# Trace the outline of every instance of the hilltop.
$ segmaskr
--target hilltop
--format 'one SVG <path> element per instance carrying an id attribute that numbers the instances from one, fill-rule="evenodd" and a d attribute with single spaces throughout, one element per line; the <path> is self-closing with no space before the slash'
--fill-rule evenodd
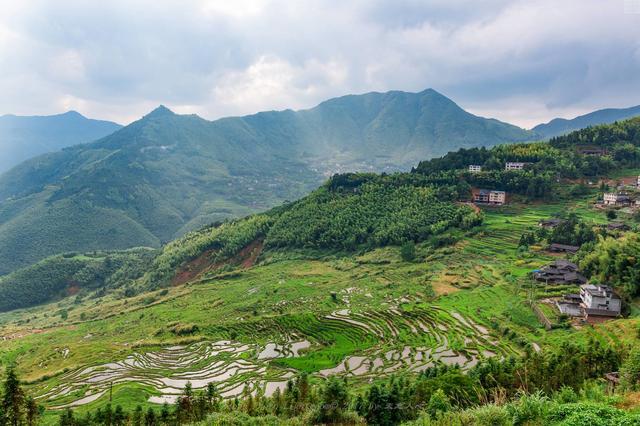
<path id="1" fill-rule="evenodd" d="M 612 108 L 602 109 L 579 116 L 572 119 L 556 118 L 546 123 L 540 124 L 532 128 L 531 131 L 537 134 L 541 139 L 546 139 L 567 134 L 573 131 L 596 125 L 607 124 L 632 118 L 640 115 L 640 105 L 627 108 Z"/>
<path id="2" fill-rule="evenodd" d="M 0 174 L 28 159 L 44 153 L 57 151 L 63 148 L 74 145 L 93 141 L 112 133 L 123 126 L 109 121 L 89 119 L 74 110 L 62 114 L 47 116 L 24 116 L 8 115 L 0 116 Z"/>
<path id="3" fill-rule="evenodd" d="M 55 254 L 71 251 L 120 249 L 138 246 L 156 247 L 202 225 L 265 210 L 286 200 L 295 200 L 306 194 L 333 173 L 345 171 L 392 171 L 413 166 L 418 159 L 429 158 L 463 147 L 485 146 L 530 139 L 531 133 L 511 125 L 469 114 L 443 95 L 429 89 L 419 93 L 392 92 L 345 96 L 327 101 L 310 110 L 266 112 L 244 117 L 226 118 L 211 122 L 193 115 L 177 115 L 162 106 L 141 119 L 93 143 L 76 146 L 28 160 L 0 177 L 0 274 L 5 274 Z"/>

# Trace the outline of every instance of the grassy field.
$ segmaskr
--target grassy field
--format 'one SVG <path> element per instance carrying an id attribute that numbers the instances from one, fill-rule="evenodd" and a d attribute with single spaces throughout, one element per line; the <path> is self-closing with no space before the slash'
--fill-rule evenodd
<path id="1" fill-rule="evenodd" d="M 568 210 L 593 223 L 606 223 L 605 213 L 592 208 L 592 195 L 568 204 L 561 201 L 486 208 L 484 225 L 465 235 L 458 231 L 451 232 L 450 244 L 435 249 L 429 242 L 418 245 L 416 262 L 402 262 L 397 246 L 354 255 L 328 255 L 310 261 L 304 253 L 268 253 L 252 268 L 228 272 L 197 282 L 123 299 L 108 296 L 96 299 L 67 298 L 55 304 L 0 314 L 0 362 L 16 362 L 30 392 L 51 409 L 86 400 L 79 410 L 93 409 L 107 403 L 110 393 L 114 403 L 129 409 L 138 404 L 157 406 L 153 397 L 174 395 L 185 380 L 213 380 L 232 397 L 240 382 L 246 382 L 255 390 L 269 392 L 300 370 L 310 373 L 315 381 L 334 373 L 352 376 L 357 381 L 403 372 L 415 372 L 438 363 L 459 364 L 467 368 L 488 356 L 513 354 L 570 340 L 596 339 L 610 344 L 623 342 L 636 336 L 637 320 L 619 320 L 592 327 L 544 329 L 529 304 L 536 303 L 553 323 L 560 321 L 555 310 L 539 301 L 558 292 L 533 286 L 528 273 L 555 258 L 539 249 L 517 250 L 521 233 L 536 228 L 539 220 Z M 271 356 L 261 356 L 276 347 Z"/>

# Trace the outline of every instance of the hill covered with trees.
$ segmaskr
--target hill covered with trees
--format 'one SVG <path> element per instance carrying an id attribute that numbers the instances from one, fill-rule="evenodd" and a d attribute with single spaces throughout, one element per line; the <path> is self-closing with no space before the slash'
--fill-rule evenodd
<path id="1" fill-rule="evenodd" d="M 63 252 L 126 248 L 145 245 L 155 247 L 206 224 L 265 210 L 286 200 L 295 200 L 308 193 L 330 175 L 345 171 L 393 171 L 414 166 L 416 160 L 438 156 L 455 149 L 491 145 L 532 139 L 533 134 L 512 125 L 472 115 L 433 89 L 417 93 L 393 92 L 347 96 L 327 101 L 310 110 L 273 112 L 209 121 L 192 115 L 180 116 L 161 106 L 140 120 L 94 143 L 72 147 L 29 160 L 0 177 L 0 275 L 31 264 L 45 257 Z"/>

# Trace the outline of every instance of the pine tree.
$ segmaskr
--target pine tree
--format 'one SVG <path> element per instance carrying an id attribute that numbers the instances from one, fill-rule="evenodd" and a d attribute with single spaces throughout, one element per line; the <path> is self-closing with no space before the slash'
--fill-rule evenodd
<path id="1" fill-rule="evenodd" d="M 165 402 L 161 410 L 160 415 L 160 421 L 163 425 L 167 425 L 170 423 L 171 415 L 168 403 Z"/>
<path id="2" fill-rule="evenodd" d="M 135 426 L 142 426 L 143 416 L 142 408 L 139 404 L 134 411 L 132 419 L 132 425 Z"/>
<path id="3" fill-rule="evenodd" d="M 165 402 L 161 410 L 160 415 L 160 420 L 161 424 L 166 425 L 168 425 L 170 421 L 171 414 L 170 412 L 169 405 Z"/>
<path id="4" fill-rule="evenodd" d="M 59 426 L 74 426 L 76 425 L 76 421 L 74 417 L 74 414 L 70 407 L 68 408 L 60 415 L 59 420 Z"/>
<path id="5" fill-rule="evenodd" d="M 10 426 L 16 426 L 21 425 L 23 421 L 24 395 L 13 366 L 8 366 L 6 373 L 6 377 L 4 385 L 4 389 L 2 405 L 6 424 Z"/>
<path id="6" fill-rule="evenodd" d="M 145 425 L 146 426 L 156 426 L 157 422 L 155 412 L 153 408 L 149 407 L 145 415 L 144 421 Z"/>
<path id="7" fill-rule="evenodd" d="M 114 411 L 113 418 L 113 424 L 116 426 L 123 426 L 125 423 L 127 419 L 126 420 L 126 415 L 120 405 L 117 405 Z"/>
<path id="8" fill-rule="evenodd" d="M 39 415 L 39 408 L 35 400 L 31 397 L 27 397 L 25 401 L 26 419 L 28 426 L 35 426 L 37 423 Z"/>

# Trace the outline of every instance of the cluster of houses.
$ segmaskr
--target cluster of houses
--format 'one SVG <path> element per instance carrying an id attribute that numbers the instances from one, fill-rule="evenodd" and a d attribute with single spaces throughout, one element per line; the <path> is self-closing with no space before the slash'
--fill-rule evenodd
<path id="1" fill-rule="evenodd" d="M 598 320 L 620 316 L 622 305 L 620 297 L 616 294 L 610 286 L 589 284 L 585 276 L 581 274 L 578 267 L 575 263 L 562 259 L 553 262 L 538 270 L 533 271 L 533 276 L 536 280 L 547 284 L 570 285 L 580 285 L 580 293 L 564 295 L 562 300 L 556 302 L 557 308 L 562 313 L 574 317 L 581 317 L 587 320 Z"/>
<path id="2" fill-rule="evenodd" d="M 478 204 L 495 205 L 504 205 L 507 201 L 507 195 L 505 191 L 485 189 L 473 189 L 472 194 L 473 202 Z M 522 162 L 505 162 L 505 170 L 509 171 L 518 170 L 523 170 L 528 163 Z M 469 165 L 467 170 L 471 173 L 478 173 L 482 171 L 482 165 Z"/>
<path id="3" fill-rule="evenodd" d="M 548 284 L 585 284 L 588 280 L 579 271 L 576 264 L 567 260 L 557 260 L 540 269 L 533 271 L 533 277 L 538 281 L 544 282 Z"/>
<path id="4" fill-rule="evenodd" d="M 505 170 L 509 171 L 512 170 L 523 170 L 524 168 L 528 163 L 522 162 L 506 162 L 505 165 Z M 467 170 L 471 173 L 478 173 L 482 171 L 482 166 L 480 165 L 469 165 Z"/>

